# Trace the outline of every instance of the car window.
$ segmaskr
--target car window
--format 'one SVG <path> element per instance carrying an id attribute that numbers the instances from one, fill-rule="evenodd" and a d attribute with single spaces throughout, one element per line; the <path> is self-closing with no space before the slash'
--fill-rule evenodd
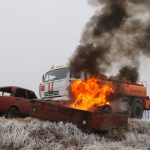
<path id="1" fill-rule="evenodd" d="M 37 98 L 34 92 L 32 91 L 27 91 L 27 95 L 29 99 L 37 99 Z"/>
<path id="2" fill-rule="evenodd" d="M 11 96 L 11 93 L 5 92 L 0 91 L 0 96 Z"/>
<path id="3" fill-rule="evenodd" d="M 17 89 L 16 92 L 16 97 L 27 98 L 27 95 L 26 90 L 22 89 Z"/>

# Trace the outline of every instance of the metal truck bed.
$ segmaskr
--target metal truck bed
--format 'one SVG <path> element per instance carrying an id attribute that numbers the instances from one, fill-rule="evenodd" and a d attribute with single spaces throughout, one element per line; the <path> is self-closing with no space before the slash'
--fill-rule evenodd
<path id="1" fill-rule="evenodd" d="M 31 112 L 31 116 L 42 120 L 47 120 L 59 122 L 61 121 L 65 122 L 69 122 L 75 124 L 80 127 L 85 129 L 100 130 L 108 130 L 114 128 L 126 128 L 126 127 L 128 123 L 128 117 L 127 113 L 115 113 L 99 112 L 95 112 L 79 110 L 75 109 L 62 105 L 62 103 L 47 101 L 37 100 L 33 100 L 32 103 Z"/>

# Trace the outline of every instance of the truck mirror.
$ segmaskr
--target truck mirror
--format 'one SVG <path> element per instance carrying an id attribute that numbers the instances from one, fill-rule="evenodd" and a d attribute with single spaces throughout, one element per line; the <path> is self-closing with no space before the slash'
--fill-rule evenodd
<path id="1" fill-rule="evenodd" d="M 42 81 L 44 82 L 45 76 L 44 74 L 42 77 Z"/>

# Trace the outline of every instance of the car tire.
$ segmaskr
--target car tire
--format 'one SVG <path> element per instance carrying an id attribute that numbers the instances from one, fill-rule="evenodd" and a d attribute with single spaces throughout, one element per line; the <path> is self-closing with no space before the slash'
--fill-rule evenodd
<path id="1" fill-rule="evenodd" d="M 6 115 L 7 118 L 14 118 L 18 117 L 19 113 L 17 109 L 18 108 L 12 107 L 11 107 L 8 111 Z"/>

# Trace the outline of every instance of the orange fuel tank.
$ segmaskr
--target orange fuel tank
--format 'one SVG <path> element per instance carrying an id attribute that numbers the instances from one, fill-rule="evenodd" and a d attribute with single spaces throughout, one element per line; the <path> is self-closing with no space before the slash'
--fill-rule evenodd
<path id="1" fill-rule="evenodd" d="M 111 86 L 115 89 L 115 93 L 118 94 L 120 94 L 132 96 L 147 97 L 147 88 L 142 84 L 136 84 L 131 82 L 125 81 L 116 80 L 112 79 L 103 79 L 102 82 L 103 83 L 109 84 Z"/>

